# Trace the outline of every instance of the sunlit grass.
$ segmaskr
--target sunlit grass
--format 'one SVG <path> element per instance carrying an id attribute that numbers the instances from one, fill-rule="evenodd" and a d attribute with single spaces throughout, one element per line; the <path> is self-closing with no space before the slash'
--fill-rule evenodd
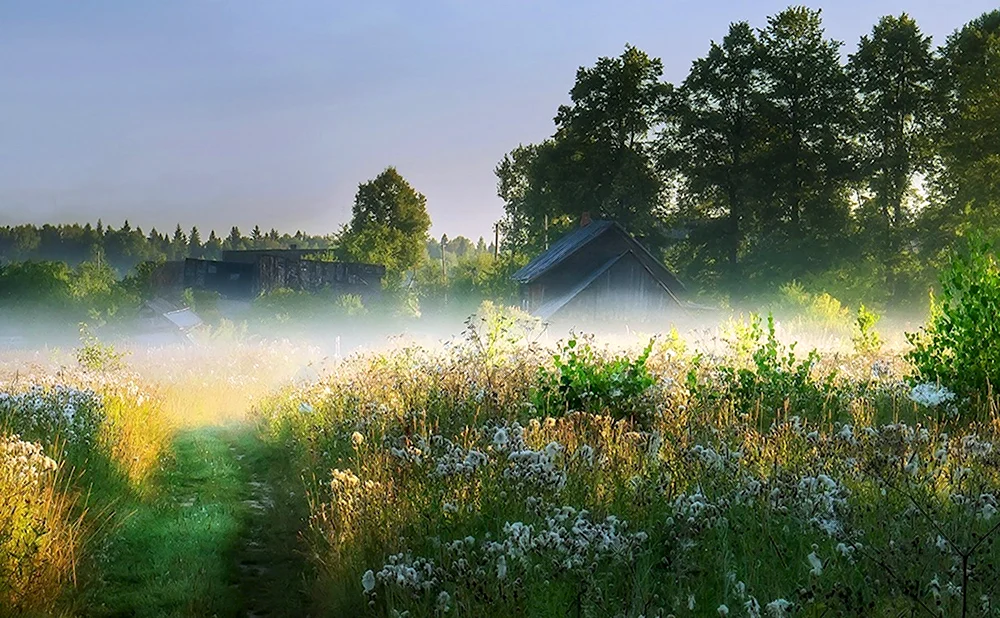
<path id="1" fill-rule="evenodd" d="M 487 360 L 481 346 L 452 341 L 446 349 L 413 347 L 349 359 L 322 381 L 280 393 L 259 410 L 259 428 L 268 441 L 293 455 L 310 497 L 311 517 L 306 535 L 318 576 L 313 602 L 321 615 L 499 616 L 838 615 L 892 616 L 939 607 L 944 615 L 961 615 L 963 604 L 974 604 L 974 615 L 994 615 L 993 587 L 1000 573 L 1000 544 L 979 542 L 995 536 L 1000 494 L 1000 460 L 992 445 L 1000 436 L 994 405 L 965 401 L 938 408 L 914 402 L 906 366 L 895 352 L 857 354 L 844 350 L 814 358 L 799 348 L 792 362 L 783 343 L 744 334 L 729 338 L 710 356 L 669 339 L 654 347 L 649 364 L 657 379 L 636 413 L 612 409 L 547 416 L 532 406 L 540 366 L 551 367 L 547 351 L 530 345 Z"/>

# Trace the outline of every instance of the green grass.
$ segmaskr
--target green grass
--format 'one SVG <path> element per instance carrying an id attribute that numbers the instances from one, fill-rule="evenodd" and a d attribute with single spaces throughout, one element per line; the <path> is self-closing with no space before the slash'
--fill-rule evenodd
<path id="1" fill-rule="evenodd" d="M 281 468 L 248 429 L 237 427 L 210 427 L 181 431 L 174 440 L 168 461 L 153 480 L 153 494 L 129 509 L 119 508 L 114 518 L 118 522 L 100 553 L 97 568 L 99 580 L 90 587 L 84 614 L 96 616 L 237 616 L 262 607 L 296 606 L 296 579 L 302 572 L 295 550 L 295 537 L 286 537 L 299 524 L 283 522 L 305 508 L 290 508 L 288 490 L 269 492 L 284 498 L 272 499 L 276 508 L 254 508 L 262 487 L 267 487 Z"/>

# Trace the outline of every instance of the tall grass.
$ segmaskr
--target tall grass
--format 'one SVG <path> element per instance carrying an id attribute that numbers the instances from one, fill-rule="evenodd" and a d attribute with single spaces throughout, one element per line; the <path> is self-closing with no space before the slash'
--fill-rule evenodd
<path id="1" fill-rule="evenodd" d="M 884 616 L 925 612 L 955 616 L 994 615 L 1000 544 L 993 543 L 1000 525 L 1000 455 L 994 448 L 1000 428 L 989 408 L 971 410 L 972 402 L 932 403 L 914 394 L 900 358 L 873 354 L 817 356 L 787 347 L 759 326 L 742 328 L 722 354 L 706 357 L 672 341 L 641 353 L 654 378 L 642 398 L 630 398 L 626 415 L 607 392 L 589 399 L 610 401 L 601 408 L 547 416 L 533 405 L 540 388 L 558 398 L 559 386 L 546 381 L 560 365 L 541 348 L 526 344 L 487 358 L 475 340 L 455 341 L 444 349 L 410 348 L 353 358 L 311 386 L 284 391 L 259 410 L 259 426 L 266 439 L 289 450 L 299 467 L 312 508 L 305 536 L 317 575 L 316 612 L 325 615 L 493 616 L 842 615 Z M 597 374 L 626 366 L 619 351 L 586 356 Z M 619 382 L 611 378 L 592 385 L 613 389 Z"/>

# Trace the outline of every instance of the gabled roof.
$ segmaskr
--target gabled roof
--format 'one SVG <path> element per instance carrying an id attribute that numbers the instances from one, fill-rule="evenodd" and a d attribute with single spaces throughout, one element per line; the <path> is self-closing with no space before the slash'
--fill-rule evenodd
<path id="1" fill-rule="evenodd" d="M 650 251 L 633 237 L 618 223 L 605 220 L 596 220 L 583 227 L 577 229 L 562 237 L 548 249 L 512 275 L 512 279 L 521 283 L 530 283 L 556 266 L 605 232 L 613 228 L 618 230 L 627 240 L 637 258 L 654 277 L 658 279 L 671 294 L 684 291 L 684 286 Z"/>
<path id="2" fill-rule="evenodd" d="M 612 221 L 596 220 L 567 234 L 551 245 L 548 250 L 538 256 L 514 274 L 511 278 L 521 283 L 529 283 L 560 263 L 579 249 L 615 225 Z"/>

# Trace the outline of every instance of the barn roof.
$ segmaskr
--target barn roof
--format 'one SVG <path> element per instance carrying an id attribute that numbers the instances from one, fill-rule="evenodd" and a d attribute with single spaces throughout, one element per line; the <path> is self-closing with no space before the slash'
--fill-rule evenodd
<path id="1" fill-rule="evenodd" d="M 596 220 L 567 234 L 551 245 L 548 250 L 538 256 L 514 274 L 511 278 L 522 283 L 529 283 L 560 263 L 579 249 L 615 225 L 612 221 Z"/>
<path id="2" fill-rule="evenodd" d="M 562 237 L 546 251 L 535 258 L 525 266 L 512 275 L 512 279 L 523 284 L 532 282 L 562 262 L 608 230 L 617 229 L 627 240 L 637 258 L 654 277 L 658 279 L 671 294 L 684 291 L 684 286 L 649 250 L 628 233 L 623 227 L 615 222 L 606 220 L 596 220 L 585 226 L 578 228 Z"/>

